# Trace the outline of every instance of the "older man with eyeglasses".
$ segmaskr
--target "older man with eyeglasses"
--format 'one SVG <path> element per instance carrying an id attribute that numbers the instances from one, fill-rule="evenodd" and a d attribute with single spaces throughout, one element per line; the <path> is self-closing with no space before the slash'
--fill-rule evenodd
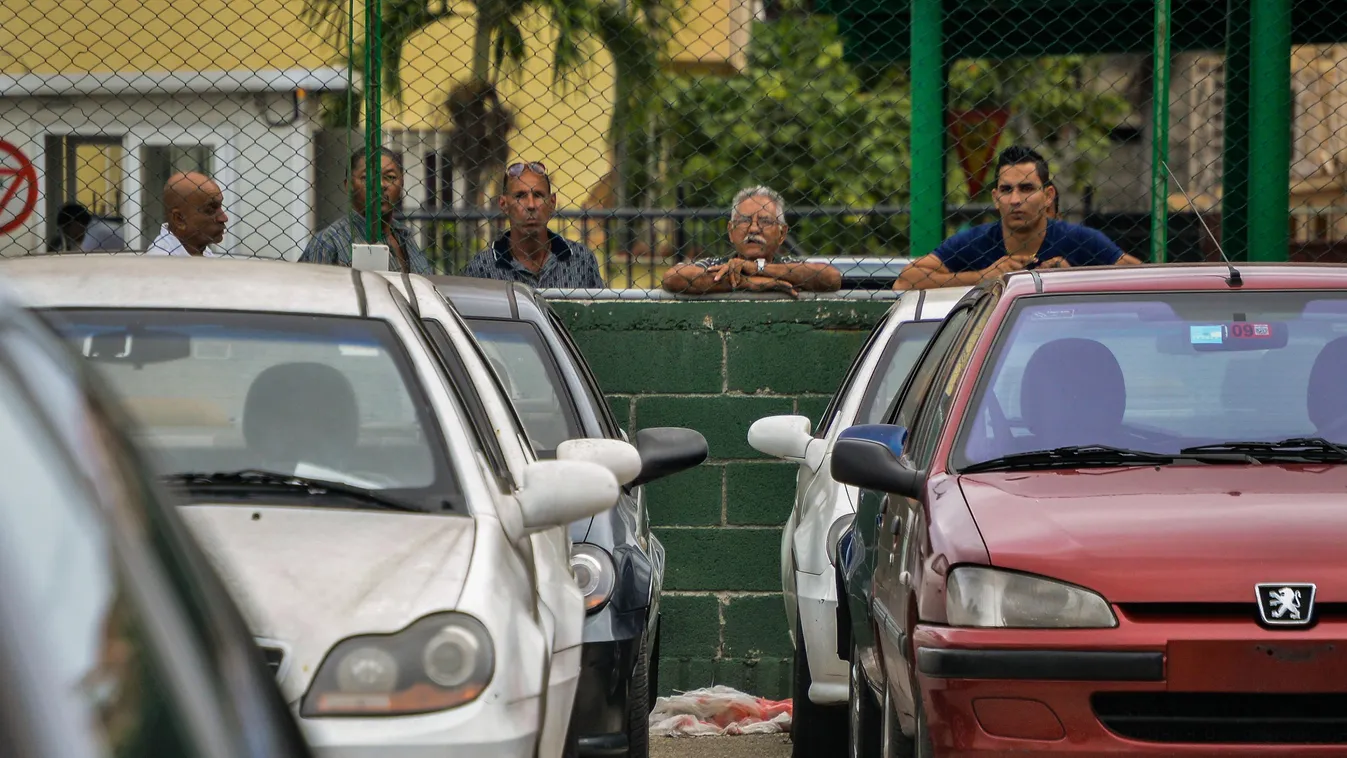
<path id="1" fill-rule="evenodd" d="M 779 194 L 764 186 L 754 186 L 740 191 L 733 200 L 728 232 L 735 252 L 730 256 L 706 259 L 677 265 L 669 269 L 663 277 L 663 287 L 670 292 L 694 295 L 735 291 L 766 292 L 777 291 L 796 296 L 799 291 L 830 292 L 840 289 L 842 274 L 834 267 L 825 263 L 810 263 L 801 258 L 778 254 L 787 236 L 784 201 Z"/>
<path id="2" fill-rule="evenodd" d="M 537 162 L 512 163 L 506 170 L 499 205 L 510 221 L 509 230 L 476 255 L 461 272 L 462 276 L 521 282 L 536 288 L 583 289 L 601 289 L 605 287 L 595 255 L 581 243 L 566 239 L 547 228 L 556 207 L 556 200 L 545 165 Z"/>

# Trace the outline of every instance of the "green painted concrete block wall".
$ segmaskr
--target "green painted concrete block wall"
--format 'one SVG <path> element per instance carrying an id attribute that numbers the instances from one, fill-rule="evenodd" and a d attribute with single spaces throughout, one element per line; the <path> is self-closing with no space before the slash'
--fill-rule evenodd
<path id="1" fill-rule="evenodd" d="M 619 421 L 631 432 L 651 426 L 686 426 L 705 434 L 711 453 L 705 465 L 648 486 L 651 521 L 667 552 L 659 685 L 662 694 L 722 683 L 766 698 L 789 697 L 792 650 L 780 588 L 780 530 L 793 504 L 796 469 L 764 457 L 746 444 L 750 423 L 766 415 L 798 413 L 817 422 L 866 336 L 891 303 L 830 300 L 776 301 L 556 301 L 552 303 L 586 355 Z"/>

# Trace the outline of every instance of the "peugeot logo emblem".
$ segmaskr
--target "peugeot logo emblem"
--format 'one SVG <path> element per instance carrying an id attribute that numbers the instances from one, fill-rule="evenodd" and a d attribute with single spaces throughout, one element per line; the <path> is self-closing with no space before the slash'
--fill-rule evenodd
<path id="1" fill-rule="evenodd" d="M 1308 626 L 1313 620 L 1314 601 L 1316 585 L 1308 583 L 1261 583 L 1256 585 L 1256 595 L 1260 618 L 1263 624 L 1271 626 Z"/>

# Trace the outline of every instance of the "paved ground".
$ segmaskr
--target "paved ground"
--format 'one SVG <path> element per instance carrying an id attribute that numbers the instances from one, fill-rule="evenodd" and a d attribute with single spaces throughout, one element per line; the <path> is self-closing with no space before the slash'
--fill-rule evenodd
<path id="1" fill-rule="evenodd" d="M 766 735 L 746 735 L 727 737 L 651 737 L 651 758 L 741 758 L 786 758 L 790 755 L 791 745 L 788 735 L 782 734 Z"/>

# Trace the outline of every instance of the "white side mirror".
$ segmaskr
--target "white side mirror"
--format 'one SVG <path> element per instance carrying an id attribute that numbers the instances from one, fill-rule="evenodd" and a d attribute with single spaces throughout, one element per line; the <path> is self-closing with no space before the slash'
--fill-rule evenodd
<path id="1" fill-rule="evenodd" d="M 556 456 L 557 460 L 572 461 L 583 461 L 597 464 L 606 468 L 616 477 L 620 485 L 625 486 L 637 478 L 642 471 L 642 463 L 640 454 L 636 447 L 628 442 L 603 438 L 579 438 L 564 441 L 557 447 Z"/>
<path id="2" fill-rule="evenodd" d="M 809 443 L 813 440 L 811 433 L 812 423 L 807 417 L 795 415 L 783 415 L 762 418 L 752 424 L 748 433 L 748 441 L 751 447 L 769 456 L 799 462 L 804 460 Z"/>
<path id="3" fill-rule="evenodd" d="M 554 460 L 530 463 L 524 470 L 524 485 L 517 494 L 522 513 L 524 529 L 531 530 L 561 526 L 602 513 L 616 505 L 621 491 L 616 477 L 605 467 L 591 462 Z"/>

